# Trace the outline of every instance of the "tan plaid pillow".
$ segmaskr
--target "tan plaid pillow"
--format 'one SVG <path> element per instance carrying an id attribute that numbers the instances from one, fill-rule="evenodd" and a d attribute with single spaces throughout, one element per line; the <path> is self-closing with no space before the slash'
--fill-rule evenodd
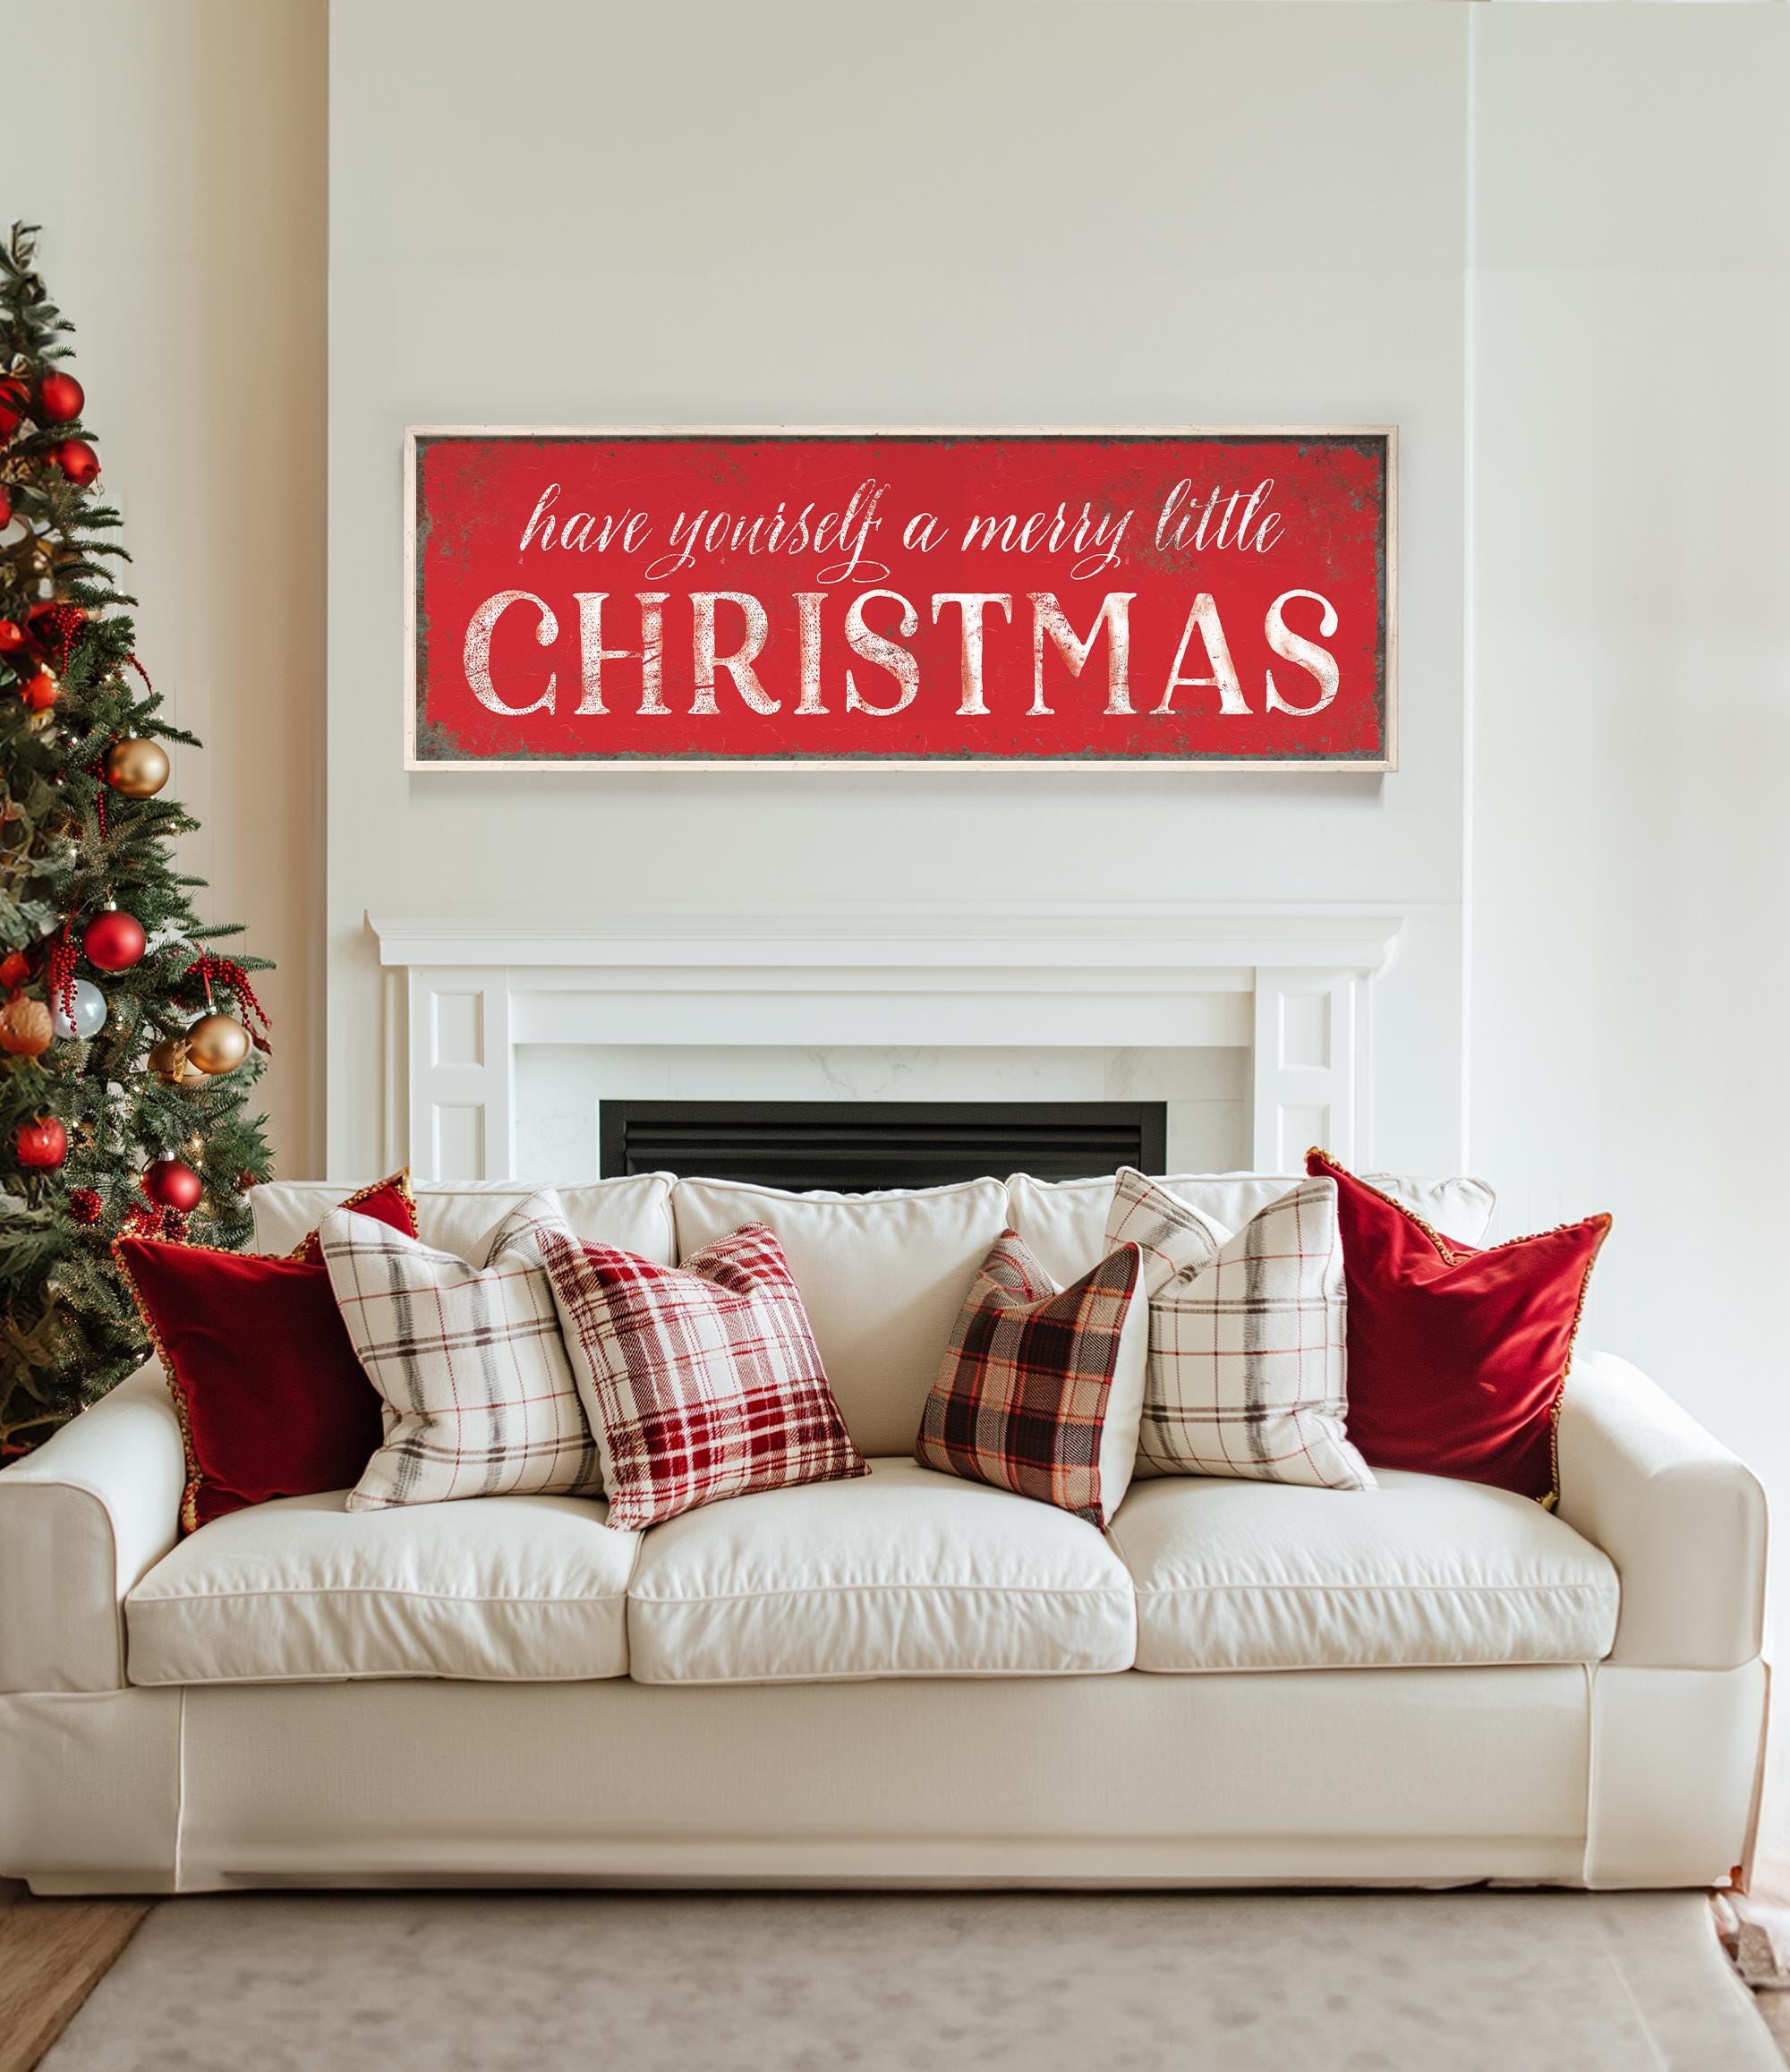
<path id="1" fill-rule="evenodd" d="M 1052 1504 L 1103 1528 L 1112 1520 L 1131 1479 L 1145 1384 L 1148 1323 L 1137 1244 L 1122 1241 L 1097 1267 L 1068 1288 L 1061 1290 L 1010 1229 L 990 1250 L 964 1304 L 925 1407 L 915 1447 L 917 1463 Z"/>
<path id="2" fill-rule="evenodd" d="M 331 1286 L 358 1359 L 384 1402 L 385 1437 L 346 1502 L 351 1512 L 482 1496 L 549 1493 L 597 1496 L 602 1486 L 597 1450 L 581 1406 L 560 1335 L 553 1294 L 533 1240 L 541 1224 L 559 1222 L 559 1204 L 549 1192 L 520 1203 L 495 1232 L 482 1268 L 428 1247 L 380 1223 L 340 1207 L 323 1217 L 318 1233 Z"/>

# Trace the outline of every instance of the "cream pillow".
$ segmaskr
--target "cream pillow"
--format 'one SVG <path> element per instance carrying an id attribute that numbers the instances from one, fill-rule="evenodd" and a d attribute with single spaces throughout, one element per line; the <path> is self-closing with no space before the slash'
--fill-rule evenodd
<path id="1" fill-rule="evenodd" d="M 524 1494 L 600 1495 L 602 1489 L 598 1452 L 579 1400 L 561 1337 L 551 1286 L 533 1239 L 539 1225 L 562 1224 L 558 1198 L 542 1193 L 520 1203 L 497 1228 L 483 1262 L 477 1266 L 344 1207 L 328 1213 L 318 1230 L 335 1298 L 358 1358 L 384 1403 L 385 1438 L 346 1500 L 347 1510 L 360 1511 L 473 1496 Z"/>
<path id="2" fill-rule="evenodd" d="M 1346 1295 L 1334 1180 L 1308 1179 L 1255 1215 L 1234 1236 L 1155 1181 L 1130 1169 L 1120 1171 L 1105 1232 L 1108 1245 L 1138 1244 L 1150 1309 L 1149 1362 L 1137 1462 L 1137 1474 L 1206 1475 L 1346 1489 L 1372 1488 L 1375 1478 L 1345 1433 Z"/>

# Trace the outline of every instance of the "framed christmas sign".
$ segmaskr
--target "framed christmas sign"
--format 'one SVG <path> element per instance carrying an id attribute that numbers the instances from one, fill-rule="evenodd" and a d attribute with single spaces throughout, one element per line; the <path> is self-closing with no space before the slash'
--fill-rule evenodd
<path id="1" fill-rule="evenodd" d="M 1232 431 L 412 430 L 406 446 L 408 635 L 407 769 L 1132 765 L 1385 771 L 1396 768 L 1396 431 L 1387 427 Z"/>

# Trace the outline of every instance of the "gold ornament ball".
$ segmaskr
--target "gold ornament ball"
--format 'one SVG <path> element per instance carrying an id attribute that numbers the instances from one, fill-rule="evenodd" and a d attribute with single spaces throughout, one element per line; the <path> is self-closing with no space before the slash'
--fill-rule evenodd
<path id="1" fill-rule="evenodd" d="M 206 1074 L 219 1075 L 234 1070 L 249 1056 L 251 1040 L 243 1024 L 229 1015 L 213 1011 L 202 1017 L 190 1027 L 185 1037 L 190 1062 Z"/>
<path id="2" fill-rule="evenodd" d="M 160 744 L 148 738 L 129 738 L 116 742 L 106 756 L 106 781 L 122 797 L 143 800 L 158 793 L 166 783 L 171 771 L 170 760 Z"/>
<path id="3" fill-rule="evenodd" d="M 166 1085 L 189 1088 L 205 1085 L 209 1076 L 192 1063 L 188 1057 L 188 1046 L 185 1039 L 170 1037 L 158 1043 L 148 1053 L 147 1064 Z"/>
<path id="4" fill-rule="evenodd" d="M 50 1010 L 44 1003 L 20 993 L 13 996 L 0 1011 L 0 1048 L 13 1055 L 34 1059 L 48 1048 L 54 1033 Z"/>

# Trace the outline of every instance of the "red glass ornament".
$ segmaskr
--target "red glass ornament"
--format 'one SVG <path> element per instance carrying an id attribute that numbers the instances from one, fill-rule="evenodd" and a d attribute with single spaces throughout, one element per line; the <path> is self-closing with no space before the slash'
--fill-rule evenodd
<path id="1" fill-rule="evenodd" d="M 10 436 L 22 420 L 29 399 L 29 390 L 25 382 L 15 376 L 0 377 L 0 439 Z"/>
<path id="2" fill-rule="evenodd" d="M 202 1182 L 198 1173 L 182 1161 L 171 1156 L 164 1156 L 151 1164 L 141 1177 L 144 1190 L 150 1199 L 163 1207 L 186 1213 L 197 1207 L 202 1195 Z"/>
<path id="3" fill-rule="evenodd" d="M 127 970 L 138 963 L 145 953 L 147 940 L 144 929 L 136 917 L 121 910 L 110 908 L 100 911 L 88 925 L 82 937 L 82 949 L 90 965 L 107 973 Z"/>
<path id="4" fill-rule="evenodd" d="M 15 652 L 24 646 L 26 640 L 24 629 L 13 620 L 0 618 L 0 655 Z"/>
<path id="5" fill-rule="evenodd" d="M 29 961 L 22 952 L 12 951 L 0 960 L 0 989 L 10 993 L 23 986 L 29 978 L 30 968 Z"/>
<path id="6" fill-rule="evenodd" d="M 19 1125 L 14 1133 L 15 1150 L 19 1165 L 30 1169 L 53 1169 L 64 1164 L 68 1149 L 66 1130 L 60 1121 L 53 1117 Z"/>
<path id="7" fill-rule="evenodd" d="M 96 449 L 86 439 L 72 439 L 64 441 L 54 449 L 52 456 L 68 480 L 78 487 L 84 487 L 96 479 L 100 471 L 100 460 Z"/>
<path id="8" fill-rule="evenodd" d="M 13 506 L 10 490 L 4 484 L 0 484 L 0 530 L 4 530 L 11 523 L 13 513 Z"/>
<path id="9" fill-rule="evenodd" d="M 81 385 L 72 375 L 58 371 L 45 374 L 38 385 L 38 414 L 46 424 L 68 422 L 79 418 L 84 405 L 84 393 Z"/>
<path id="10" fill-rule="evenodd" d="M 104 1210 L 103 1198 L 98 1189 L 90 1187 L 79 1187 L 70 1190 L 67 1199 L 69 1212 L 73 1221 L 81 1225 L 92 1225 L 99 1221 Z"/>
<path id="11" fill-rule="evenodd" d="M 23 686 L 21 694 L 27 706 L 34 712 L 46 712 L 54 705 L 59 694 L 59 686 L 54 676 L 47 669 L 41 669 Z"/>

